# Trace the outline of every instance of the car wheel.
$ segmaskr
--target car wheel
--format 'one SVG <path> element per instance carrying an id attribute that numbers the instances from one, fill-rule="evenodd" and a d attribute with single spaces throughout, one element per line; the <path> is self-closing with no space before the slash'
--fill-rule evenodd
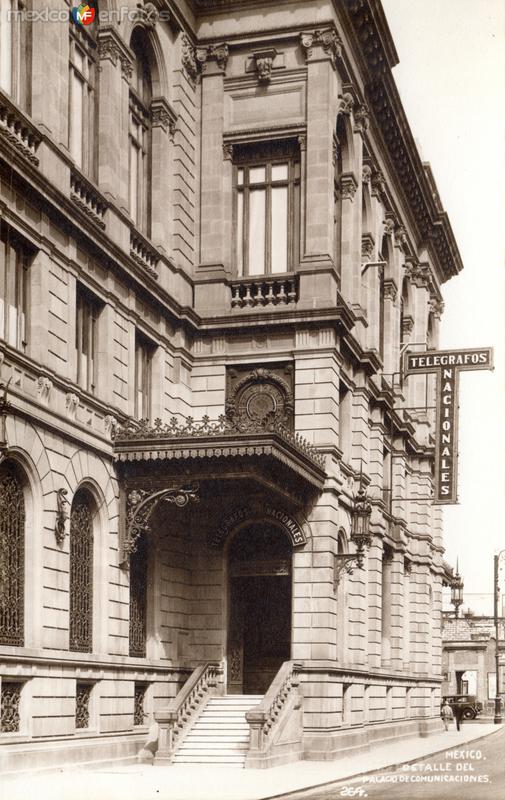
<path id="1" fill-rule="evenodd" d="M 474 719 L 476 715 L 474 711 L 472 709 L 468 708 L 463 711 L 463 717 L 468 720 L 473 719 Z"/>

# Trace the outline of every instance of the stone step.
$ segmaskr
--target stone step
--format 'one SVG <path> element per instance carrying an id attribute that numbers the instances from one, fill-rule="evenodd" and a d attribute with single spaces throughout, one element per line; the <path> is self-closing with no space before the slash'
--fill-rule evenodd
<path id="1" fill-rule="evenodd" d="M 224 768 L 228 767 L 233 768 L 244 768 L 244 764 L 245 760 L 244 757 L 238 757 L 236 758 L 230 757 L 222 759 L 214 759 L 204 760 L 198 756 L 187 756 L 178 758 L 176 756 L 173 763 L 176 765 L 183 764 L 212 764 Z"/>

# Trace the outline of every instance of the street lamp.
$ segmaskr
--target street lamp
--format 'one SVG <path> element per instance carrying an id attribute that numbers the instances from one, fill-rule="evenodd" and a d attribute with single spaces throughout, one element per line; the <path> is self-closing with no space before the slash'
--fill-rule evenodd
<path id="1" fill-rule="evenodd" d="M 463 593 L 464 583 L 462 578 L 459 573 L 458 561 L 457 560 L 456 569 L 456 573 L 451 583 L 451 603 L 455 609 L 455 617 L 457 618 L 459 614 L 459 608 L 463 602 Z"/>
<path id="2" fill-rule="evenodd" d="M 499 586 L 499 561 L 502 554 L 505 553 L 505 550 L 501 550 L 498 554 L 494 556 L 494 613 L 495 635 L 495 662 L 496 680 L 495 703 L 495 707 L 494 724 L 502 724 L 502 702 L 500 694 L 500 660 L 499 637 L 499 623 L 498 610 Z"/>
<path id="3" fill-rule="evenodd" d="M 363 569 L 364 563 L 365 548 L 370 546 L 371 542 L 371 535 L 369 530 L 372 507 L 365 490 L 362 485 L 353 499 L 353 506 L 351 514 L 351 532 L 350 539 L 356 546 L 356 553 L 350 554 L 337 554 L 334 556 L 335 572 L 335 586 L 338 586 L 342 572 L 352 573 L 353 566 Z"/>

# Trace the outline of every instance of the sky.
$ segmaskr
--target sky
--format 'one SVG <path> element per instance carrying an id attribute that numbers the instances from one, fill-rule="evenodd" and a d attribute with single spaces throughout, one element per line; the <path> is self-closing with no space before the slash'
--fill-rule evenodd
<path id="1" fill-rule="evenodd" d="M 448 213 L 462 257 L 465 270 L 442 287 L 445 304 L 441 327 L 440 349 L 494 346 L 495 371 L 464 372 L 460 376 L 459 458 L 458 505 L 444 506 L 445 559 L 454 565 L 459 556 L 459 567 L 465 583 L 465 605 L 478 614 L 493 614 L 493 554 L 505 548 L 505 268 L 504 230 L 505 224 L 505 4 L 500 0 L 382 0 L 400 61 L 393 72 L 409 122 L 423 159 L 431 163 L 443 204 Z M 505 551 L 500 564 L 500 586 L 505 595 Z"/>

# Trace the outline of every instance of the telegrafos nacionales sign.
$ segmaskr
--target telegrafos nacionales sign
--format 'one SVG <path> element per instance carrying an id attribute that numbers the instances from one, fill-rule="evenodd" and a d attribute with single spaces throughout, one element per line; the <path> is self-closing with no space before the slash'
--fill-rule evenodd
<path id="1" fill-rule="evenodd" d="M 457 504 L 458 428 L 458 405 L 459 373 L 463 370 L 493 369 L 493 348 L 477 348 L 473 349 L 442 351 L 432 351 L 421 353 L 405 353 L 404 375 L 428 373 L 437 373 L 436 433 L 435 460 L 435 481 L 434 504 Z"/>

